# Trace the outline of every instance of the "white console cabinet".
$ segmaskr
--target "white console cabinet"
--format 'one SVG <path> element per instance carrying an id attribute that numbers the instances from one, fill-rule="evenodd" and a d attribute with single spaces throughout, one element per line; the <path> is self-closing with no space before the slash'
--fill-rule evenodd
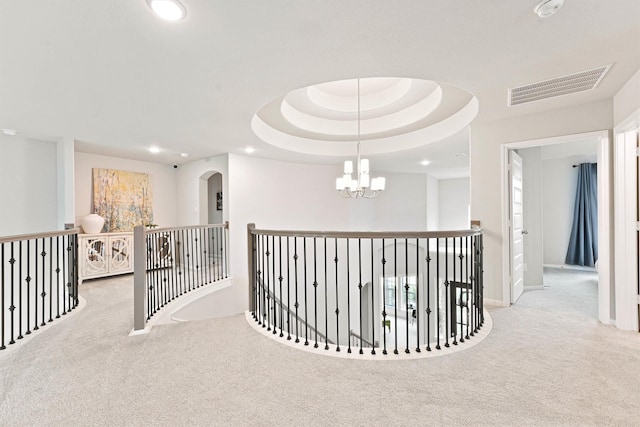
<path id="1" fill-rule="evenodd" d="M 122 232 L 120 233 L 80 234 L 78 251 L 79 259 L 80 282 L 86 279 L 102 277 L 133 272 L 133 232 Z"/>

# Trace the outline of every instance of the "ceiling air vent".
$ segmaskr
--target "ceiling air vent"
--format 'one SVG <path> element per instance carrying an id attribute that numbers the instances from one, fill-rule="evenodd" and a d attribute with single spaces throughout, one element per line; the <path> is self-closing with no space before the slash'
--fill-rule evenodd
<path id="1" fill-rule="evenodd" d="M 553 97 L 563 95 L 589 90 L 596 88 L 612 65 L 608 65 L 544 81 L 509 89 L 509 106 L 511 106 Z"/>

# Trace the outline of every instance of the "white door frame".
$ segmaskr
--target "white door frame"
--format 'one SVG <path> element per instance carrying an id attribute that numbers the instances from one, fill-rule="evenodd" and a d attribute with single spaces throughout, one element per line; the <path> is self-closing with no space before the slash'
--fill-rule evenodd
<path id="1" fill-rule="evenodd" d="M 615 245 L 615 276 L 616 280 L 615 305 L 615 324 L 618 329 L 638 331 L 639 321 L 638 305 L 640 301 L 636 286 L 637 280 L 637 235 L 635 229 L 638 201 L 638 195 L 636 185 L 636 148 L 635 138 L 628 142 L 625 137 L 627 133 L 640 128 L 640 108 L 614 128 L 614 153 L 615 175 L 614 203 L 615 221 L 614 227 Z"/>
<path id="2" fill-rule="evenodd" d="M 598 230 L 599 234 L 598 249 L 599 254 L 598 267 L 598 292 L 599 320 L 605 324 L 609 324 L 611 320 L 611 298 L 610 294 L 612 269 L 610 253 L 611 249 L 611 202 L 611 144 L 608 130 L 598 131 L 562 136 L 520 141 L 505 144 L 501 144 L 502 206 L 502 247 L 503 277 L 503 305 L 509 306 L 511 299 L 511 288 L 509 267 L 511 255 L 509 241 L 509 193 L 508 154 L 511 149 L 526 148 L 572 142 L 588 139 L 598 139 L 598 153 L 597 157 L 598 171 L 597 177 L 598 197 Z"/>

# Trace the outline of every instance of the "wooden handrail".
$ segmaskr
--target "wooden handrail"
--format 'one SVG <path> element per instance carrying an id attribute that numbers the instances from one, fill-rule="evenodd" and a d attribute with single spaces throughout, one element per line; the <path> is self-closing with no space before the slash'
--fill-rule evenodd
<path id="1" fill-rule="evenodd" d="M 436 231 L 408 232 L 393 232 L 389 231 L 379 232 L 362 232 L 316 231 L 269 230 L 261 230 L 257 229 L 247 230 L 253 235 L 264 235 L 291 236 L 315 238 L 394 238 L 398 239 L 423 238 L 454 238 L 481 235 L 483 230 L 478 229 L 466 230 Z"/>
<path id="2" fill-rule="evenodd" d="M 73 229 L 57 231 L 36 233 L 19 235 L 10 236 L 4 237 L 0 237 L 0 244 L 5 243 L 26 240 L 31 240 L 35 239 L 52 237 L 79 234 L 80 228 L 75 228 Z"/>

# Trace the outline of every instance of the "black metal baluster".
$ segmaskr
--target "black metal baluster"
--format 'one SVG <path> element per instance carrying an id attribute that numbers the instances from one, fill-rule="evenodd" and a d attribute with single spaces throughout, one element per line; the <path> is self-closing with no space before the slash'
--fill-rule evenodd
<path id="1" fill-rule="evenodd" d="M 298 265 L 297 242 L 298 238 L 294 235 L 294 264 L 295 286 L 295 327 L 296 325 L 295 333 L 296 337 L 295 342 L 299 344 L 299 314 L 298 310 L 299 306 L 298 287 Z"/>
<path id="2" fill-rule="evenodd" d="M 465 263 L 466 278 L 465 287 L 467 308 L 466 323 L 467 330 L 466 331 L 465 339 L 469 340 L 470 319 L 472 307 L 472 299 L 470 293 L 470 285 L 471 281 L 472 273 L 470 269 L 470 261 L 471 257 L 470 250 L 470 236 L 466 236 L 465 239 L 466 256 Z"/>
<path id="3" fill-rule="evenodd" d="M 261 307 L 260 316 L 262 327 L 264 328 L 266 327 L 265 322 L 266 318 L 267 306 L 267 297 L 265 291 L 265 280 L 266 282 L 265 273 L 266 269 L 265 258 L 264 235 L 260 235 L 259 243 L 261 263 L 261 270 L 258 274 L 262 274 L 260 282 L 261 298 Z"/>
<path id="4" fill-rule="evenodd" d="M 315 341 L 314 348 L 318 348 L 317 331 L 318 333 L 317 314 L 317 288 L 318 284 L 317 279 L 317 254 L 316 239 L 314 236 L 313 240 L 314 254 L 314 284 L 313 282 L 314 290 L 314 319 Z"/>
<path id="5" fill-rule="evenodd" d="M 288 235 L 286 238 L 286 251 L 287 255 L 286 260 L 287 290 L 287 340 L 291 340 L 291 313 L 290 306 L 291 308 L 290 301 L 290 239 Z"/>
<path id="6" fill-rule="evenodd" d="M 324 292 L 324 299 L 325 305 L 324 309 L 325 327 L 325 350 L 329 350 L 328 343 L 328 294 L 327 290 L 328 286 L 327 263 L 327 241 L 326 237 L 323 239 L 324 243 Z"/>
<path id="7" fill-rule="evenodd" d="M 474 336 L 476 331 L 476 317 L 477 297 L 476 293 L 477 283 L 477 255 L 476 250 L 477 236 L 473 236 L 472 241 L 472 267 L 473 275 L 471 283 L 471 291 L 473 303 L 471 313 L 471 330 L 470 336 Z"/>
<path id="8" fill-rule="evenodd" d="M 147 315 L 146 320 L 148 321 L 152 315 L 153 307 L 153 285 L 152 276 L 153 272 L 152 267 L 152 258 L 151 253 L 152 249 L 150 245 L 150 238 L 149 234 L 145 234 L 144 240 L 145 244 L 145 258 L 146 256 L 145 265 L 146 267 L 145 274 L 146 300 L 147 304 Z"/>
<path id="9" fill-rule="evenodd" d="M 33 331 L 37 330 L 39 329 L 38 322 L 38 284 L 39 280 L 38 267 L 38 240 L 37 237 L 34 241 L 34 262 L 33 279 L 32 277 L 34 287 L 33 291 L 34 307 L 34 317 L 33 319 L 34 323 Z M 30 305 L 30 300 L 28 300 L 28 304 Z M 31 274 L 30 269 L 28 274 Z M 30 258 L 31 256 L 29 253 L 28 255 Z M 27 324 L 29 321 L 27 318 Z"/>
<path id="10" fill-rule="evenodd" d="M 177 299 L 180 295 L 180 287 L 178 273 L 178 259 L 179 255 L 177 253 L 177 243 L 179 239 L 176 235 L 178 230 L 172 230 L 169 234 L 169 249 L 170 257 L 169 255 L 170 270 L 172 278 L 172 282 L 174 287 L 174 294 Z"/>
<path id="11" fill-rule="evenodd" d="M 409 346 L 409 315 L 410 317 L 409 308 L 408 295 L 409 285 L 408 281 L 409 277 L 408 262 L 408 239 L 405 239 L 405 298 L 406 320 L 406 344 L 405 353 L 410 353 Z"/>
<path id="12" fill-rule="evenodd" d="M 427 336 L 426 340 L 427 344 L 426 350 L 431 352 L 430 342 L 430 326 L 431 312 L 430 289 L 431 285 L 430 268 L 431 257 L 430 254 L 430 240 L 428 237 L 426 240 L 426 247 L 427 255 L 425 259 L 427 263 L 426 268 L 426 281 L 427 303 L 426 313 L 427 327 Z"/>
<path id="13" fill-rule="evenodd" d="M 60 245 L 60 236 L 57 236 L 56 239 L 56 295 L 56 303 L 57 313 L 56 318 L 60 318 L 60 271 L 61 273 L 60 264 L 60 252 L 61 254 Z"/>
<path id="14" fill-rule="evenodd" d="M 444 297 L 445 301 L 445 347 L 449 347 L 450 324 L 449 301 L 449 284 L 450 286 L 448 271 L 449 261 L 448 242 L 448 238 L 445 238 L 445 293 Z"/>
<path id="15" fill-rule="evenodd" d="M 340 351 L 339 336 L 339 311 L 338 288 L 338 253 L 337 238 L 334 238 L 335 248 L 335 259 L 334 257 L 335 265 L 335 280 L 336 296 L 335 294 L 336 300 L 336 308 L 335 312 L 336 316 L 336 351 L 338 352 Z"/>
<path id="16" fill-rule="evenodd" d="M 479 282 L 480 283 L 479 288 L 479 308 L 480 324 L 479 328 L 483 327 L 484 321 L 484 302 L 483 267 L 483 258 L 484 254 L 483 241 L 483 236 L 481 233 L 478 237 L 480 242 L 479 247 Z"/>
<path id="17" fill-rule="evenodd" d="M 374 245 L 373 238 L 370 239 L 371 247 L 371 287 L 370 285 L 371 291 L 371 303 L 372 301 L 371 310 L 371 314 L 372 320 L 371 324 L 372 332 L 372 347 L 371 354 L 374 355 L 376 354 L 375 347 L 375 316 L 376 310 L 374 302 L 374 287 L 376 282 L 374 276 Z"/>
<path id="18" fill-rule="evenodd" d="M 386 340 L 386 315 L 387 317 L 386 308 L 386 279 L 385 266 L 386 262 L 385 255 L 385 243 L 383 237 L 382 242 L 382 261 L 381 259 L 382 267 L 382 289 L 383 309 L 382 314 L 383 320 L 382 324 L 383 334 L 383 352 L 382 350 L 383 355 L 387 355 Z"/>
<path id="19" fill-rule="evenodd" d="M 5 343 L 5 277 L 5 244 L 1 242 L 0 247 L 0 350 L 4 350 L 6 348 Z"/>
<path id="20" fill-rule="evenodd" d="M 30 290 L 31 284 L 30 257 L 30 240 L 26 240 L 26 276 L 25 280 L 26 286 L 26 330 L 25 335 L 31 334 L 30 325 L 30 294 L 31 288 Z"/>
<path id="21" fill-rule="evenodd" d="M 397 355 L 398 353 L 398 296 L 401 295 L 398 291 L 398 283 L 397 260 L 397 239 L 394 239 L 394 294 L 394 349 L 393 353 Z"/>
<path id="22" fill-rule="evenodd" d="M 22 244 L 22 240 L 19 243 L 19 269 L 18 292 L 18 335 L 17 339 L 23 339 L 22 330 L 22 316 L 23 318 L 22 312 L 23 308 L 22 299 L 22 275 L 23 271 L 22 264 L 23 255 Z"/>
<path id="23" fill-rule="evenodd" d="M 75 298 L 73 295 L 73 277 L 75 273 L 75 269 L 73 265 L 75 257 L 74 253 L 76 252 L 71 239 L 71 236 L 67 235 L 67 252 L 69 252 L 67 259 L 69 266 L 69 275 L 65 277 L 67 277 L 67 295 L 69 306 L 69 310 L 66 312 L 70 312 Z"/>
<path id="24" fill-rule="evenodd" d="M 275 245 L 275 237 L 273 234 L 271 237 L 272 242 L 271 246 L 272 250 L 272 264 L 271 268 L 273 289 L 272 293 L 273 297 L 272 296 L 273 312 L 273 329 L 272 333 L 275 334 L 277 333 L 277 306 L 278 300 L 277 302 L 276 281 L 276 272 L 275 259 L 276 255 L 275 250 L 276 252 Z"/>
<path id="25" fill-rule="evenodd" d="M 416 345 L 415 351 L 419 353 L 421 352 L 420 345 L 420 312 L 421 308 L 420 299 L 420 293 L 419 291 L 421 282 L 420 279 L 420 267 L 419 269 L 420 261 L 420 253 L 419 238 L 416 238 L 416 307 L 415 311 L 416 315 Z"/>
<path id="26" fill-rule="evenodd" d="M 350 259 L 350 251 L 349 238 L 346 238 L 346 254 L 347 260 L 346 262 L 347 280 L 346 290 L 347 294 L 347 320 L 348 342 L 348 348 L 347 353 L 351 353 L 351 336 L 350 313 L 350 266 L 351 268 Z"/>
<path id="27" fill-rule="evenodd" d="M 53 305 L 53 291 L 52 293 L 53 285 L 53 254 L 54 256 L 53 247 L 53 237 L 49 237 L 49 316 L 48 323 L 53 321 L 52 311 Z"/>
<path id="28" fill-rule="evenodd" d="M 278 248 L 279 278 L 278 276 L 280 295 L 280 299 L 279 297 L 280 302 L 279 307 L 280 305 L 280 337 L 284 337 L 283 330 L 283 325 L 284 321 L 283 312 L 283 303 L 282 284 L 283 280 L 282 271 L 282 244 L 281 237 L 283 236 L 278 236 L 279 248 Z"/>
<path id="29" fill-rule="evenodd" d="M 440 251 L 439 238 L 436 238 L 436 327 L 437 343 L 435 348 L 439 350 L 441 349 L 440 342 L 440 328 L 441 324 L 440 313 L 440 273 Z"/>
<path id="30" fill-rule="evenodd" d="M 266 240 L 266 265 L 265 269 L 266 289 L 266 293 L 267 303 L 266 307 L 267 311 L 267 331 L 271 331 L 271 301 L 270 280 L 269 267 L 270 261 L 269 263 L 271 253 L 269 250 L 269 236 L 265 236 Z"/>
<path id="31" fill-rule="evenodd" d="M 457 318 L 458 320 L 457 311 L 457 295 L 458 283 L 456 279 L 456 253 L 455 238 L 452 238 L 452 252 L 453 284 L 450 283 L 451 288 L 449 293 L 450 297 L 450 308 L 452 312 L 451 319 L 452 319 L 451 326 L 451 333 L 453 336 L 453 345 L 458 345 L 457 338 Z"/>
<path id="32" fill-rule="evenodd" d="M 307 239 L 303 237 L 303 244 L 304 266 L 304 290 L 305 324 L 305 340 L 304 344 L 305 346 L 309 345 L 308 336 L 308 314 L 307 291 L 308 284 L 307 277 L 307 254 L 306 243 Z"/>
<path id="33" fill-rule="evenodd" d="M 11 296 L 10 294 L 11 304 L 9 308 L 11 315 L 11 339 L 9 344 L 15 344 L 14 334 L 15 326 L 14 317 L 15 313 L 14 294 L 15 272 L 15 264 L 16 260 L 14 254 L 14 243 L 12 240 L 11 245 L 11 256 L 10 260 L 11 270 L 11 277 L 10 284 Z"/>
<path id="34" fill-rule="evenodd" d="M 41 254 L 42 260 L 42 291 L 40 295 L 42 299 L 42 317 L 40 326 L 46 326 L 45 320 L 46 312 L 46 303 L 45 298 L 47 294 L 45 288 L 46 290 L 46 254 L 47 256 L 46 249 L 46 242 L 44 236 L 41 241 L 42 245 L 42 250 Z"/>
<path id="35" fill-rule="evenodd" d="M 362 299 L 362 286 L 363 288 L 362 279 L 362 255 L 361 240 L 362 239 L 358 238 L 358 278 L 359 300 L 359 333 L 360 337 L 359 354 L 363 354 L 363 333 L 364 335 L 363 326 L 363 322 Z"/>

